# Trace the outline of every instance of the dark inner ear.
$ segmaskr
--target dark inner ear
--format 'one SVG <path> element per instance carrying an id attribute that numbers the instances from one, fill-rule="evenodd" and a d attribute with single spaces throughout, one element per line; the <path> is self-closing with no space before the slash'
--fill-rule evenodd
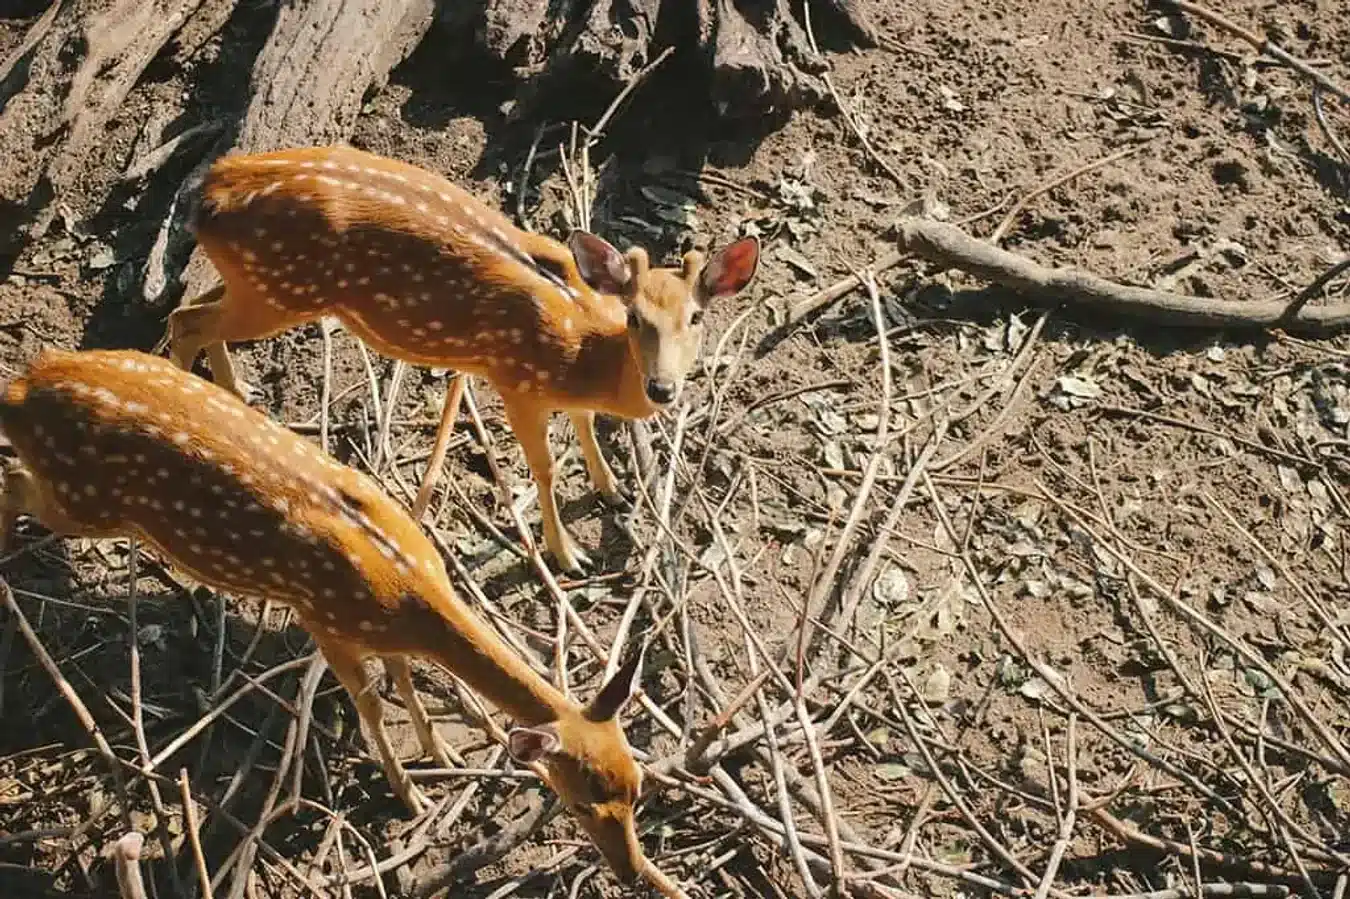
<path id="1" fill-rule="evenodd" d="M 605 721 L 614 719 L 623 709 L 636 693 L 639 687 L 641 669 L 646 649 L 645 642 L 628 657 L 610 680 L 602 687 L 593 700 L 586 713 L 586 717 L 593 721 Z"/>
<path id="2" fill-rule="evenodd" d="M 623 294 L 632 276 L 625 257 L 606 241 L 597 236 L 578 229 L 570 235 L 568 243 L 583 279 L 596 290 L 612 294 Z"/>
<path id="3" fill-rule="evenodd" d="M 703 294 L 709 298 L 732 295 L 744 289 L 753 279 L 757 271 L 760 253 L 759 240 L 750 236 L 734 242 L 716 253 L 709 259 L 700 276 Z"/>
<path id="4" fill-rule="evenodd" d="M 555 726 L 551 723 L 534 727 L 517 727 L 508 732 L 508 751 L 512 758 L 524 764 L 529 764 L 540 760 L 560 748 L 560 740 Z"/>

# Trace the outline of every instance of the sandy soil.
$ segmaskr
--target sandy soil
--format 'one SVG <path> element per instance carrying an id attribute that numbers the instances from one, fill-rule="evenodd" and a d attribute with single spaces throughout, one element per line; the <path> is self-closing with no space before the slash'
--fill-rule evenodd
<path id="1" fill-rule="evenodd" d="M 1309 84 L 1213 29 L 1165 23 L 1185 45 L 1161 43 L 1160 10 L 1121 0 L 873 3 L 884 47 L 832 58 L 833 80 L 855 123 L 905 183 L 885 174 L 830 103 L 759 135 L 707 121 L 673 74 L 644 84 L 600 153 L 595 228 L 620 244 L 638 240 L 667 258 L 753 230 L 766 238 L 765 263 L 751 292 L 710 311 L 710 341 L 687 400 L 688 417 L 652 423 L 663 467 L 680 432 L 674 530 L 694 559 L 671 549 L 647 511 L 631 527 L 593 496 L 565 426 L 555 426 L 566 519 L 603 568 L 574 598 L 598 633 L 610 635 L 637 585 L 648 582 L 661 615 L 682 601 L 646 689 L 683 726 L 701 729 L 753 676 L 744 631 L 707 568 L 734 564 L 750 629 L 792 664 L 801 606 L 859 500 L 860 472 L 885 452 L 822 615 L 840 639 L 810 654 L 819 721 L 882 659 L 820 745 L 837 817 L 878 850 L 903 851 L 912 826 L 917 865 L 894 877 L 910 894 L 956 895 L 978 890 L 949 869 L 1026 886 L 1013 861 L 1039 879 L 1061 828 L 1071 739 L 1079 809 L 1055 883 L 1063 891 L 1123 894 L 1190 884 L 1189 842 L 1236 857 L 1202 862 L 1202 880 L 1300 886 L 1292 844 L 1324 893 L 1350 849 L 1350 787 L 1333 745 L 1313 732 L 1281 684 L 1343 745 L 1350 742 L 1350 340 L 1189 331 L 1050 310 L 957 273 L 906 262 L 878 277 L 891 366 L 887 396 L 869 300 L 857 290 L 761 352 L 784 307 L 887 254 L 890 223 L 917 200 L 984 237 L 1017 200 L 1051 179 L 1129 146 L 1137 152 L 1034 199 L 1013 221 L 1003 246 L 1043 262 L 1234 302 L 1292 296 L 1350 251 L 1350 169 L 1316 123 Z M 120 174 L 168 135 L 238 111 L 237 85 L 269 24 L 266 4 L 242 3 L 218 29 L 172 44 L 137 84 L 45 236 L 0 235 L 0 365 L 10 374 L 43 347 L 154 346 L 167 313 L 132 289 L 188 160 L 131 183 Z M 114 814 L 73 835 L 113 789 L 88 738 L 8 621 L 0 642 L 0 879 L 6 896 L 108 895 L 113 876 L 97 853 L 121 831 Z M 438 171 L 514 212 L 527 141 L 503 129 L 506 91 L 423 46 L 365 106 L 352 143 Z M 122 755 L 131 759 L 125 543 L 54 542 L 7 562 L 3 572 L 50 650 Z M 663 788 L 645 802 L 649 850 L 698 895 L 807 895 L 781 848 L 696 791 Z M 204 713 L 216 674 L 217 600 L 143 563 L 138 618 L 147 736 L 161 747 Z M 470 502 L 511 535 L 482 450 L 472 441 L 451 453 L 449 477 L 459 488 L 435 524 L 506 616 L 551 635 L 554 610 L 532 574 L 464 511 Z M 330 678 L 314 714 L 321 728 L 304 795 L 341 812 L 381 858 L 397 850 L 408 823 L 356 733 L 354 710 Z M 217 800 L 253 750 L 256 772 L 232 811 L 255 821 L 290 717 L 256 692 L 163 767 Z M 316 423 L 322 379 L 320 328 L 311 325 L 235 352 L 270 413 L 291 423 Z M 1333 2 L 1243 3 L 1225 9 L 1350 84 L 1350 9 Z M 487 779 L 460 819 L 387 885 L 394 893 L 523 810 L 537 788 Z M 336 337 L 332 385 L 337 454 L 362 465 L 372 406 L 365 365 L 351 337 Z M 403 481 L 415 484 L 444 388 L 440 372 L 410 371 L 393 434 Z M 486 897 L 507 877 L 536 869 L 580 834 L 562 816 L 453 894 Z M 519 896 L 621 894 L 587 847 L 517 892 Z M 268 844 L 305 871 L 320 851 L 335 872 L 325 815 L 305 812 L 268 830 Z M 566 185 L 555 156 L 537 162 L 521 207 L 535 229 L 564 233 Z M 246 667 L 253 674 L 306 651 L 306 636 L 274 609 Z M 722 764 L 774 818 L 781 813 L 762 740 Z M 260 616 L 256 604 L 227 602 L 224 672 L 241 665 Z M 32 122 L 33 143 L 0 153 L 0 183 L 18 185 L 42 158 L 43 122 Z M 516 485 L 529 475 L 489 389 L 479 406 Z M 24 3 L 0 23 L 0 60 L 15 47 L 44 4 Z M 630 727 L 633 743 L 661 758 L 678 744 L 643 715 Z M 797 727 L 782 727 L 783 763 L 810 780 L 814 769 Z M 485 758 L 483 738 L 449 713 L 445 731 L 471 759 Z M 607 428 L 609 452 L 627 485 L 635 478 L 625 432 Z M 713 697 L 676 650 L 696 646 L 724 693 Z M 238 835 L 214 816 L 207 834 L 213 871 Z M 290 895 L 295 887 L 263 859 L 258 895 Z M 940 420 L 948 422 L 917 485 L 901 488 Z M 1330 127 L 1350 142 L 1348 106 L 1324 97 Z M 661 544 L 663 587 L 642 571 L 645 547 Z M 28 200 L 6 193 L 0 214 L 30 225 Z M 589 690 L 598 671 L 576 648 L 574 682 Z M 443 675 L 426 670 L 421 686 L 456 707 Z M 938 759 L 951 795 L 937 787 L 915 737 Z M 1092 807 L 1154 839 L 1124 839 Z M 798 796 L 791 804 L 803 830 L 822 831 Z M 293 697 L 299 669 L 272 682 L 281 697 Z M 429 783 L 434 796 L 463 789 L 463 779 Z M 1318 303 L 1350 300 L 1345 277 Z M 875 437 L 881 408 L 890 411 L 885 447 Z M 835 600 L 857 595 L 856 609 L 842 621 Z M 765 700 L 775 707 L 787 694 L 771 680 Z M 1269 803 L 1241 767 L 1254 764 Z M 365 864 L 349 833 L 346 861 Z M 733 729 L 760 719 L 752 702 Z M 183 834 L 175 792 L 170 829 Z"/>

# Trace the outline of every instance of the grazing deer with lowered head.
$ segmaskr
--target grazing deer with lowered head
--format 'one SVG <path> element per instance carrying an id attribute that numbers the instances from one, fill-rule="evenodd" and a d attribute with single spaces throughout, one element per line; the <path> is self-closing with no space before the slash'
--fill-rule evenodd
<path id="1" fill-rule="evenodd" d="M 553 411 L 564 410 L 572 420 L 592 482 L 608 502 L 622 504 L 625 500 L 595 438 L 594 416 L 598 412 L 629 419 L 645 418 L 674 403 L 699 355 L 706 307 L 747 287 L 757 270 L 760 249 L 756 238 L 739 239 L 709 256 L 688 251 L 677 269 L 653 267 L 641 247 L 621 253 L 596 235 L 575 231 L 567 244 L 516 229 L 506 218 L 437 174 L 351 148 L 325 147 L 226 157 L 214 164 L 205 180 L 195 226 L 197 239 L 217 269 L 224 284 L 176 309 L 170 316 L 168 334 L 174 360 L 187 368 L 205 348 L 215 380 L 240 393 L 225 343 L 265 337 L 324 316 L 333 316 L 376 351 L 413 364 L 453 368 L 461 374 L 447 400 L 428 473 L 414 510 L 420 517 L 441 462 L 465 375 L 482 376 L 498 391 L 538 487 L 545 544 L 566 571 L 578 573 L 589 560 L 561 523 L 553 494 L 554 465 L 547 437 Z"/>
<path id="2" fill-rule="evenodd" d="M 582 706 L 555 688 L 510 648 L 455 594 L 438 551 L 416 522 L 366 475 L 340 464 L 235 396 L 161 358 L 133 351 L 48 351 L 0 393 L 0 425 L 20 460 L 6 471 L 0 515 L 0 548 L 19 513 L 29 513 L 58 534 L 96 538 L 135 537 L 194 579 L 223 591 L 277 600 L 292 608 L 353 700 L 395 793 L 416 813 L 427 804 L 393 751 L 382 720 L 381 704 L 363 664 L 370 657 L 382 659 L 404 701 L 423 749 L 445 766 L 451 763 L 413 687 L 407 659 L 419 656 L 444 667 L 516 719 L 508 747 L 516 760 L 541 763 L 550 784 L 625 882 L 642 875 L 671 896 L 684 895 L 644 858 L 633 816 L 643 777 L 617 719 L 637 687 L 641 652 L 634 653 L 588 705 Z"/>

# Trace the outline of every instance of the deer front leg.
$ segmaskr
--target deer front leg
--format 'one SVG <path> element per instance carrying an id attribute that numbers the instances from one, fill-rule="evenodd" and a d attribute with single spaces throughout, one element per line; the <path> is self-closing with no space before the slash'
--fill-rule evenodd
<path id="1" fill-rule="evenodd" d="M 428 806 L 428 799 L 414 783 L 395 754 L 383 721 L 382 702 L 362 663 L 361 657 L 351 651 L 351 647 L 336 641 L 317 641 L 320 649 L 338 680 L 352 697 L 369 740 L 373 743 L 383 768 L 394 792 L 402 799 L 414 815 L 420 815 Z"/>
<path id="2" fill-rule="evenodd" d="M 412 508 L 413 515 L 419 521 L 428 506 L 435 487 L 439 481 L 450 441 L 463 396 L 469 382 L 469 376 L 461 372 L 452 376 L 451 383 L 445 399 L 432 450 L 422 482 Z"/>
<path id="3" fill-rule="evenodd" d="M 590 411 L 572 411 L 569 415 L 580 445 L 588 472 L 594 485 L 601 496 L 609 505 L 621 509 L 631 508 L 631 502 L 619 487 L 616 477 L 604 456 L 598 443 L 595 427 L 595 413 Z"/>
<path id="4" fill-rule="evenodd" d="M 436 732 L 430 721 L 428 713 L 412 681 L 409 660 L 404 656 L 385 656 L 383 662 L 407 708 L 411 722 L 424 752 L 444 768 L 451 768 L 455 766 L 450 748 Z"/>
<path id="5" fill-rule="evenodd" d="M 590 565 L 590 558 L 577 544 L 562 524 L 556 505 L 553 487 L 555 469 L 548 441 L 550 410 L 537 403 L 527 394 L 502 391 L 505 411 L 512 429 L 521 445 L 537 486 L 545 545 L 564 571 L 574 575 L 583 574 L 585 567 Z"/>

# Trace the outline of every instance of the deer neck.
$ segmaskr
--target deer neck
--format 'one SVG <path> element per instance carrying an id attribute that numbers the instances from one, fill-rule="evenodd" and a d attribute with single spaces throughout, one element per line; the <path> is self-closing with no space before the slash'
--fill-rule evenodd
<path id="1" fill-rule="evenodd" d="M 574 396 L 587 398 L 594 410 L 627 419 L 649 418 L 657 409 L 646 397 L 643 372 L 632 350 L 626 325 L 622 323 L 615 325 L 606 323 L 582 334 L 575 359 L 569 371 L 567 392 Z"/>
<path id="2" fill-rule="evenodd" d="M 576 708 L 575 704 L 534 670 L 521 656 L 502 642 L 487 624 L 449 591 L 431 604 L 437 627 L 428 627 L 424 636 L 431 644 L 425 647 L 430 658 L 447 668 L 479 694 L 510 716 L 519 724 L 533 726 L 556 720 Z"/>

